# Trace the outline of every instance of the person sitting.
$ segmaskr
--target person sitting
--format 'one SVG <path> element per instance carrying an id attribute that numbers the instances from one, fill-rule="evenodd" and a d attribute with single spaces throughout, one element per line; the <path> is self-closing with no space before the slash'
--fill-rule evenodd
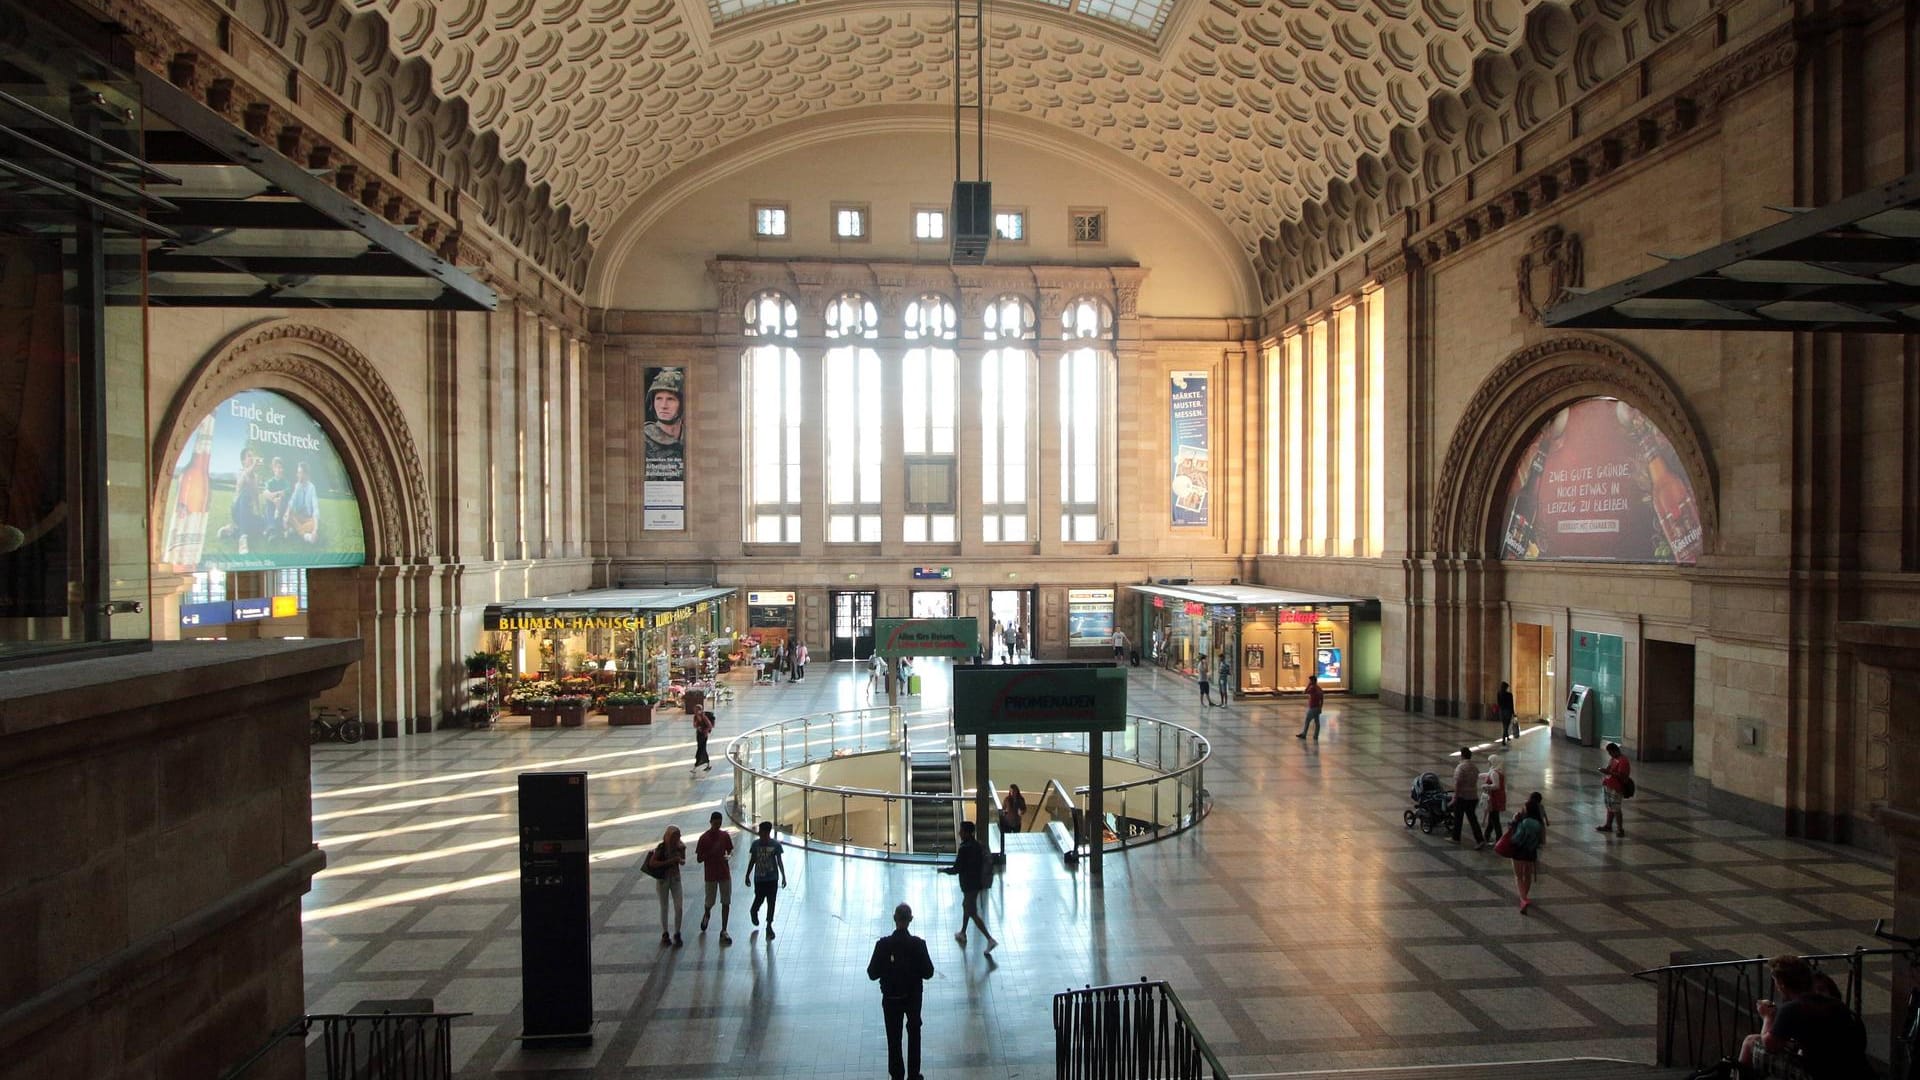
<path id="1" fill-rule="evenodd" d="M 1743 1076 L 1766 1076 L 1769 1058 L 1790 1058 L 1816 1080 L 1848 1080 L 1867 1075 L 1865 1027 L 1841 999 L 1819 992 L 1812 967 L 1798 956 L 1778 955 L 1768 962 L 1777 999 L 1759 1001 L 1756 1007 L 1762 1019 L 1762 1031 L 1743 1040 L 1739 1064 Z"/>

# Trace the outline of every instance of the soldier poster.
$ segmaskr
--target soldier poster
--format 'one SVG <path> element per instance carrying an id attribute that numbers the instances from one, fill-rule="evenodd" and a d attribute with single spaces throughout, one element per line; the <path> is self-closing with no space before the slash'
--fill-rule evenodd
<path id="1" fill-rule="evenodd" d="M 1209 450 L 1210 404 L 1207 373 L 1201 370 L 1171 373 L 1172 525 L 1205 527 L 1210 524 L 1209 496 L 1210 484 Z"/>
<path id="2" fill-rule="evenodd" d="M 685 369 L 681 367 L 653 367 L 643 369 L 646 388 L 643 477 L 643 530 L 685 530 L 685 481 L 686 475 L 684 429 L 685 394 L 684 389 Z"/>

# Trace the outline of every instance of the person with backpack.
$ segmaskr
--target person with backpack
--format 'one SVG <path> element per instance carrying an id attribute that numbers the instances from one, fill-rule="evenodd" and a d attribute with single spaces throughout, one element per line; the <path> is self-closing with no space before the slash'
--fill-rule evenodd
<path id="1" fill-rule="evenodd" d="M 1532 792 L 1522 810 L 1515 816 L 1508 833 L 1501 841 L 1509 847 L 1504 853 L 1512 860 L 1515 880 L 1520 900 L 1519 911 L 1524 916 L 1531 906 L 1530 891 L 1535 879 L 1539 852 L 1544 843 L 1547 820 L 1543 806 L 1543 795 L 1539 792 Z"/>
<path id="2" fill-rule="evenodd" d="M 1605 822 L 1595 830 L 1605 833 L 1614 832 L 1618 822 L 1617 836 L 1625 837 L 1622 802 L 1633 795 L 1634 786 L 1631 776 L 1631 765 L 1618 743 L 1608 742 L 1605 748 L 1609 756 L 1608 764 L 1599 771 L 1603 776 L 1603 801 L 1606 812 Z"/>
<path id="3" fill-rule="evenodd" d="M 914 915 L 909 904 L 901 903 L 894 910 L 894 933 L 878 939 L 867 967 L 868 978 L 880 983 L 888 1046 L 889 1074 L 892 1080 L 923 1080 L 921 1069 L 921 1039 L 923 983 L 935 973 L 925 941 L 907 931 Z M 903 1061 L 902 1046 L 903 1026 L 907 1051 Z"/>
<path id="4" fill-rule="evenodd" d="M 662 926 L 661 946 L 682 946 L 682 895 L 681 868 L 686 861 L 686 848 L 681 838 L 681 830 L 676 826 L 668 826 L 665 830 L 661 842 L 647 854 L 642 869 L 655 879 Z M 670 900 L 672 911 L 672 922 L 668 920 Z"/>
<path id="5" fill-rule="evenodd" d="M 696 751 L 691 772 L 698 773 L 703 769 L 710 773 L 712 769 L 708 749 L 709 738 L 716 725 L 714 714 L 709 710 L 703 709 L 695 713 L 694 722 L 696 741 Z"/>
<path id="6" fill-rule="evenodd" d="M 967 944 L 967 924 L 977 925 L 986 942 L 986 952 L 992 952 L 999 942 L 988 931 L 980 912 L 980 895 L 989 885 L 991 872 L 983 846 L 977 841 L 975 824 L 970 821 L 961 821 L 961 840 L 954 862 L 951 866 L 941 868 L 941 872 L 957 875 L 963 896 L 963 920 L 961 929 L 955 935 L 956 942 L 963 947 Z"/>

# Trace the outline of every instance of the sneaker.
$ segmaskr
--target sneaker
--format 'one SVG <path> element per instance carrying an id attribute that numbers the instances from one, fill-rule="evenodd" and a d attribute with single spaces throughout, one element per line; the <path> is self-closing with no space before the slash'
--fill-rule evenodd
<path id="1" fill-rule="evenodd" d="M 772 941 L 776 936 L 775 932 L 770 923 L 767 928 L 767 940 Z"/>
<path id="2" fill-rule="evenodd" d="M 683 946 L 682 934 L 675 933 L 672 938 L 672 943 L 673 947 L 678 948 Z"/>
<path id="3" fill-rule="evenodd" d="M 704 934 L 707 930 L 709 926 L 710 916 L 710 910 L 704 913 L 700 925 L 700 933 Z"/>
<path id="4" fill-rule="evenodd" d="M 1295 736 L 1297 739 L 1304 740 L 1306 739 L 1307 735 L 1303 732 L 1298 734 Z"/>
<path id="5" fill-rule="evenodd" d="M 1606 825 L 1597 826 L 1595 831 L 1603 833 L 1610 833 L 1613 831 L 1611 827 Z"/>
<path id="6" fill-rule="evenodd" d="M 704 771 L 708 773 L 712 773 L 712 767 L 710 763 L 705 766 Z"/>
<path id="7" fill-rule="evenodd" d="M 662 932 L 660 944 L 664 947 L 672 944 L 672 936 L 665 932 Z"/>
<path id="8" fill-rule="evenodd" d="M 720 934 L 719 943 L 723 946 L 727 946 L 732 944 L 732 939 L 729 934 L 724 931 Z"/>
<path id="9" fill-rule="evenodd" d="M 990 953 L 998 946 L 998 940 L 988 936 L 984 951 Z"/>
<path id="10" fill-rule="evenodd" d="M 963 947 L 967 944 L 967 939 L 964 932 L 955 933 L 954 938 L 956 943 Z"/>

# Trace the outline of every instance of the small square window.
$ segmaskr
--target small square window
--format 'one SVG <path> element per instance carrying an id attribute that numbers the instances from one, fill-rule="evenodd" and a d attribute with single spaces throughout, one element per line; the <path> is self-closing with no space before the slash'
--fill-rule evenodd
<path id="1" fill-rule="evenodd" d="M 754 236 L 758 239 L 785 239 L 789 237 L 788 212 L 787 205 L 780 203 L 755 203 L 752 208 L 752 226 Z"/>
<path id="2" fill-rule="evenodd" d="M 1069 208 L 1069 243 L 1074 246 L 1104 246 L 1106 242 L 1106 211 L 1102 208 Z"/>
<path id="3" fill-rule="evenodd" d="M 914 212 L 914 241 L 919 242 L 931 242 L 946 240 L 946 210 L 939 208 L 916 208 Z"/>
<path id="4" fill-rule="evenodd" d="M 833 239 L 843 241 L 862 241 L 867 239 L 869 234 L 869 211 L 865 204 L 849 204 L 835 203 L 833 207 Z"/>
<path id="5" fill-rule="evenodd" d="M 1024 210 L 1004 209 L 996 209 L 994 216 L 994 233 L 997 240 L 1009 243 L 1022 244 L 1027 242 L 1026 215 Z"/>

